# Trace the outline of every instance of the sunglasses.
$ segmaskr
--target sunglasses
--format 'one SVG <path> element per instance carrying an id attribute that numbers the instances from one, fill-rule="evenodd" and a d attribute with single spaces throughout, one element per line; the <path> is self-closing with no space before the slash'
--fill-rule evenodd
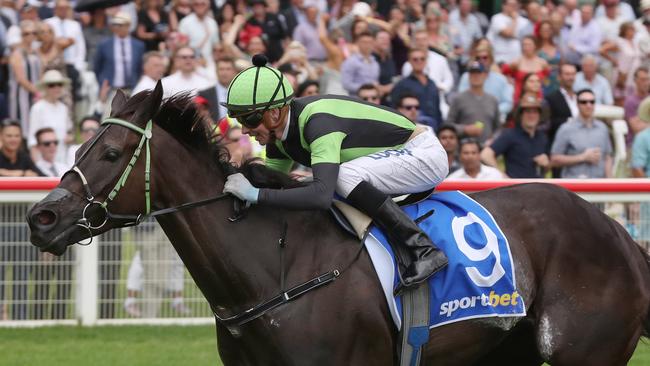
<path id="1" fill-rule="evenodd" d="M 578 103 L 581 104 L 595 104 L 595 100 L 578 100 Z"/>
<path id="2" fill-rule="evenodd" d="M 404 105 L 400 108 L 407 110 L 415 110 L 419 109 L 420 106 L 418 105 Z"/>
<path id="3" fill-rule="evenodd" d="M 415 57 L 411 58 L 411 61 L 414 62 L 421 62 L 426 60 L 426 58 L 424 57 Z"/>
<path id="4" fill-rule="evenodd" d="M 179 59 L 185 60 L 194 59 L 194 56 L 192 55 L 177 55 L 176 57 Z"/>
<path id="5" fill-rule="evenodd" d="M 50 141 L 44 141 L 40 142 L 40 145 L 47 147 L 52 146 L 50 145 L 58 146 L 59 142 L 58 140 L 54 140 Z"/>
<path id="6" fill-rule="evenodd" d="M 243 126 L 250 129 L 254 129 L 258 127 L 262 122 L 262 118 L 257 118 L 261 116 L 260 111 L 249 111 L 238 114 L 233 114 L 229 113 L 230 118 L 234 118 Z"/>
<path id="7" fill-rule="evenodd" d="M 88 128 L 86 129 L 82 129 L 81 132 L 84 133 L 97 133 L 98 129 L 96 128 Z"/>
<path id="8" fill-rule="evenodd" d="M 38 35 L 38 32 L 34 31 L 35 32 L 22 32 L 22 36 L 34 36 Z"/>
<path id="9" fill-rule="evenodd" d="M 365 101 L 377 100 L 380 98 L 377 96 L 365 96 L 361 98 Z"/>
<path id="10" fill-rule="evenodd" d="M 490 57 L 488 56 L 478 56 L 475 58 L 479 61 L 486 61 L 490 59 Z"/>
<path id="11" fill-rule="evenodd" d="M 47 84 L 47 86 L 48 88 L 63 87 L 63 83 L 50 83 L 52 84 Z"/>

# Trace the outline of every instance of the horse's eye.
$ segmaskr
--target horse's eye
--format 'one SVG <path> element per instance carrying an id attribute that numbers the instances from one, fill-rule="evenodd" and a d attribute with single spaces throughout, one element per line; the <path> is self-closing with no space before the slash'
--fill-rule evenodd
<path id="1" fill-rule="evenodd" d="M 116 150 L 112 149 L 108 149 L 104 154 L 102 158 L 104 160 L 111 161 L 109 162 L 114 162 L 118 160 L 120 156 L 120 152 Z"/>

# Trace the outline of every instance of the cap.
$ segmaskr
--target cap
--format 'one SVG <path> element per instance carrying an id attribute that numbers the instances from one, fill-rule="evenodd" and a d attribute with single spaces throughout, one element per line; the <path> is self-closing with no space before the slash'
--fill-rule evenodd
<path id="1" fill-rule="evenodd" d="M 485 72 L 486 70 L 485 66 L 481 63 L 477 61 L 473 61 L 469 63 L 468 68 L 468 72 Z"/>

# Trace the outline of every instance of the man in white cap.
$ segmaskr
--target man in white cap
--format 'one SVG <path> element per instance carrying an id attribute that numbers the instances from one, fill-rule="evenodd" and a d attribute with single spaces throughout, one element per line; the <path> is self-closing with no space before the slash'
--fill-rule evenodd
<path id="1" fill-rule="evenodd" d="M 129 29 L 131 22 L 129 15 L 125 13 L 119 12 L 111 18 L 110 23 L 113 36 L 107 38 L 101 41 L 97 48 L 94 63 L 94 71 L 101 86 L 106 80 L 112 89 L 123 89 L 130 90 L 135 86 L 139 79 L 142 72 L 142 61 L 145 49 L 144 43 L 131 37 Z"/>
<path id="2" fill-rule="evenodd" d="M 64 57 L 66 64 L 71 64 L 80 72 L 85 69 L 86 51 L 86 44 L 80 23 L 72 19 L 72 9 L 69 0 L 56 0 L 54 11 L 55 16 L 44 21 L 51 25 L 57 38 L 66 40 L 64 41 L 71 45 L 64 50 Z"/>
<path id="3" fill-rule="evenodd" d="M 44 128 L 51 128 L 55 133 L 58 142 L 57 143 L 56 161 L 64 164 L 66 157 L 65 144 L 71 140 L 71 134 L 72 125 L 69 111 L 67 106 L 59 100 L 63 94 L 63 87 L 70 84 L 70 80 L 66 78 L 57 70 L 49 70 L 43 76 L 38 86 L 42 91 L 42 98 L 31 107 L 29 117 L 29 122 L 28 145 L 32 154 L 32 159 L 38 162 L 40 155 L 36 132 Z"/>

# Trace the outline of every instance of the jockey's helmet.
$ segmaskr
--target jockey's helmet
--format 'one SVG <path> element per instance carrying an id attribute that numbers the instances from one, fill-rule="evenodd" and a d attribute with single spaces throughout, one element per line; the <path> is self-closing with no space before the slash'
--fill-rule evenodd
<path id="1" fill-rule="evenodd" d="M 268 59 L 262 54 L 257 54 L 252 58 L 253 65 L 237 74 L 229 85 L 226 103 L 220 103 L 227 108 L 229 116 L 235 118 L 244 126 L 250 128 L 255 128 L 261 124 L 264 113 L 269 109 L 280 108 L 288 104 L 294 98 L 294 92 L 290 83 L 279 70 L 267 65 Z"/>

